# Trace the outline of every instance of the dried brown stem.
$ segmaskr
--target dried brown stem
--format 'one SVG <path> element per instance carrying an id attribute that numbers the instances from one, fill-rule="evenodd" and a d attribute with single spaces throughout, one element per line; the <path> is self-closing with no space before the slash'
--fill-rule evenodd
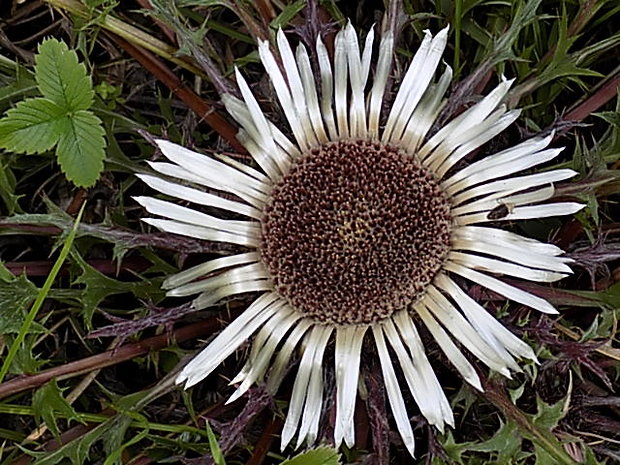
<path id="1" fill-rule="evenodd" d="M 620 74 L 617 74 L 609 78 L 594 94 L 564 115 L 563 120 L 568 121 L 581 121 L 587 117 L 592 113 L 611 100 L 616 97 L 620 83 Z"/>

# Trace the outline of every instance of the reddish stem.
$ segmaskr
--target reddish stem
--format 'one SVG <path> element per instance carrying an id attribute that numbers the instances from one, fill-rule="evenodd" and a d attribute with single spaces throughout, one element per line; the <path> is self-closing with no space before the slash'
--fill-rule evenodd
<path id="1" fill-rule="evenodd" d="M 584 119 L 592 113 L 611 100 L 616 97 L 620 83 L 620 74 L 608 80 L 594 94 L 564 115 L 563 120 L 568 121 L 580 121 Z"/>

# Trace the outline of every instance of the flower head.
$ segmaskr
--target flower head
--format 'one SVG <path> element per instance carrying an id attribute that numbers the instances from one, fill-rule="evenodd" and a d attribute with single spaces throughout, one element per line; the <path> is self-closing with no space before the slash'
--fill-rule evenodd
<path id="1" fill-rule="evenodd" d="M 535 138 L 462 167 L 461 160 L 502 131 L 519 117 L 519 110 L 508 110 L 501 102 L 513 82 L 505 79 L 487 96 L 428 137 L 453 74 L 448 66 L 435 82 L 434 78 L 447 40 L 447 27 L 434 37 L 427 31 L 386 114 L 381 115 L 394 44 L 390 32 L 382 37 L 372 81 L 373 31 L 368 32 L 362 51 L 350 23 L 336 35 L 333 61 L 319 37 L 315 50 L 318 69 L 313 69 L 306 48 L 300 44 L 294 53 L 282 30 L 277 35 L 278 63 L 267 42 L 259 43 L 259 52 L 292 133 L 292 139 L 266 118 L 241 73 L 235 71 L 242 99 L 224 94 L 224 105 L 241 126 L 238 137 L 258 166 L 253 167 L 224 156 L 208 157 L 160 139 L 158 146 L 171 163 L 150 163 L 156 171 L 177 181 L 149 175 L 139 175 L 147 184 L 166 195 L 206 208 L 206 212 L 158 199 L 142 197 L 136 199 L 150 212 L 166 219 L 144 219 L 161 230 L 207 240 L 247 246 L 248 252 L 217 258 L 179 273 L 164 281 L 169 296 L 197 296 L 193 302 L 195 309 L 210 307 L 226 297 L 255 291 L 261 295 L 184 369 L 176 381 L 188 387 L 198 383 L 247 340 L 255 336 L 247 362 L 231 384 L 239 385 L 230 400 L 238 399 L 254 383 L 263 382 L 271 393 L 277 391 L 293 352 L 303 348 L 282 435 L 283 449 L 296 436 L 297 446 L 317 439 L 323 398 L 323 358 L 334 340 L 336 395 L 335 444 L 354 445 L 354 413 L 364 338 L 374 340 L 393 417 L 407 449 L 414 454 L 413 433 L 395 370 L 398 366 L 423 416 L 440 430 L 455 423 L 449 404 L 426 355 L 417 327 L 424 326 L 465 381 L 481 390 L 480 378 L 460 349 L 464 348 L 492 369 L 506 375 L 519 368 L 514 358 L 536 359 L 532 349 L 506 329 L 458 285 L 455 277 L 475 282 L 507 298 L 546 313 L 557 313 L 549 303 L 493 276 L 497 274 L 550 283 L 571 273 L 560 248 L 496 228 L 488 223 L 572 214 L 583 205 L 566 202 L 545 203 L 554 195 L 553 184 L 575 175 L 569 168 L 516 176 L 521 172 L 555 158 L 562 149 L 546 149 L 552 137 Z"/>

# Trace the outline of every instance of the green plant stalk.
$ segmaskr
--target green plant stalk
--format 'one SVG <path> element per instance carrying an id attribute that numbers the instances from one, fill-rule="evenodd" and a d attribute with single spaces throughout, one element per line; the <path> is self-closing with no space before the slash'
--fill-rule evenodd
<path id="1" fill-rule="evenodd" d="M 455 75 L 457 76 L 459 75 L 460 57 L 461 25 L 462 11 L 462 0 L 458 0 L 455 2 L 454 25 L 454 56 L 453 67 Z"/>
<path id="2" fill-rule="evenodd" d="M 191 63 L 175 55 L 179 51 L 174 47 L 148 34 L 143 31 L 120 20 L 110 15 L 104 15 L 99 20 L 97 24 L 106 30 L 123 38 L 133 44 L 142 47 L 171 62 L 174 63 L 198 76 L 208 80 L 208 76 L 200 69 Z M 86 20 L 93 20 L 88 10 L 79 0 L 43 0 L 47 3 L 54 7 L 76 15 Z"/>
<path id="3" fill-rule="evenodd" d="M 27 334 L 50 290 L 54 281 L 70 251 L 71 247 L 76 236 L 78 227 L 84 210 L 85 204 L 83 204 L 81 208 L 70 232 L 59 255 L 42 287 L 39 291 L 35 300 L 23 323 L 17 336 L 12 344 L 0 370 L 0 384 L 9 370 L 10 366 L 25 338 Z"/>
<path id="4" fill-rule="evenodd" d="M 148 422 L 149 430 L 180 434 L 186 432 L 197 433 L 204 435 L 205 431 L 192 426 L 182 425 L 173 425 Z M 18 415 L 27 416 L 34 416 L 35 414 L 32 407 L 23 405 L 5 404 L 0 404 L 0 414 Z M 88 413 L 78 413 L 76 418 L 79 422 L 90 423 L 103 423 L 114 417 L 108 415 Z M 146 423 L 135 420 L 131 423 L 131 427 L 143 428 Z M 65 418 L 58 411 L 58 418 Z"/>

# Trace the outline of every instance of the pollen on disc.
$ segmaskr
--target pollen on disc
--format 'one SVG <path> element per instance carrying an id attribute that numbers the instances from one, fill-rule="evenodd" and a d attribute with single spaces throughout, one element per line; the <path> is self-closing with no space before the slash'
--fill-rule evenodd
<path id="1" fill-rule="evenodd" d="M 262 219 L 262 238 L 260 252 L 279 294 L 306 316 L 325 323 L 342 324 L 363 324 L 382 320 L 418 299 L 441 267 L 449 251 L 451 218 L 449 201 L 434 176 L 413 157 L 394 146 L 360 140 L 346 140 L 328 143 L 304 155 L 274 188 Z"/>

